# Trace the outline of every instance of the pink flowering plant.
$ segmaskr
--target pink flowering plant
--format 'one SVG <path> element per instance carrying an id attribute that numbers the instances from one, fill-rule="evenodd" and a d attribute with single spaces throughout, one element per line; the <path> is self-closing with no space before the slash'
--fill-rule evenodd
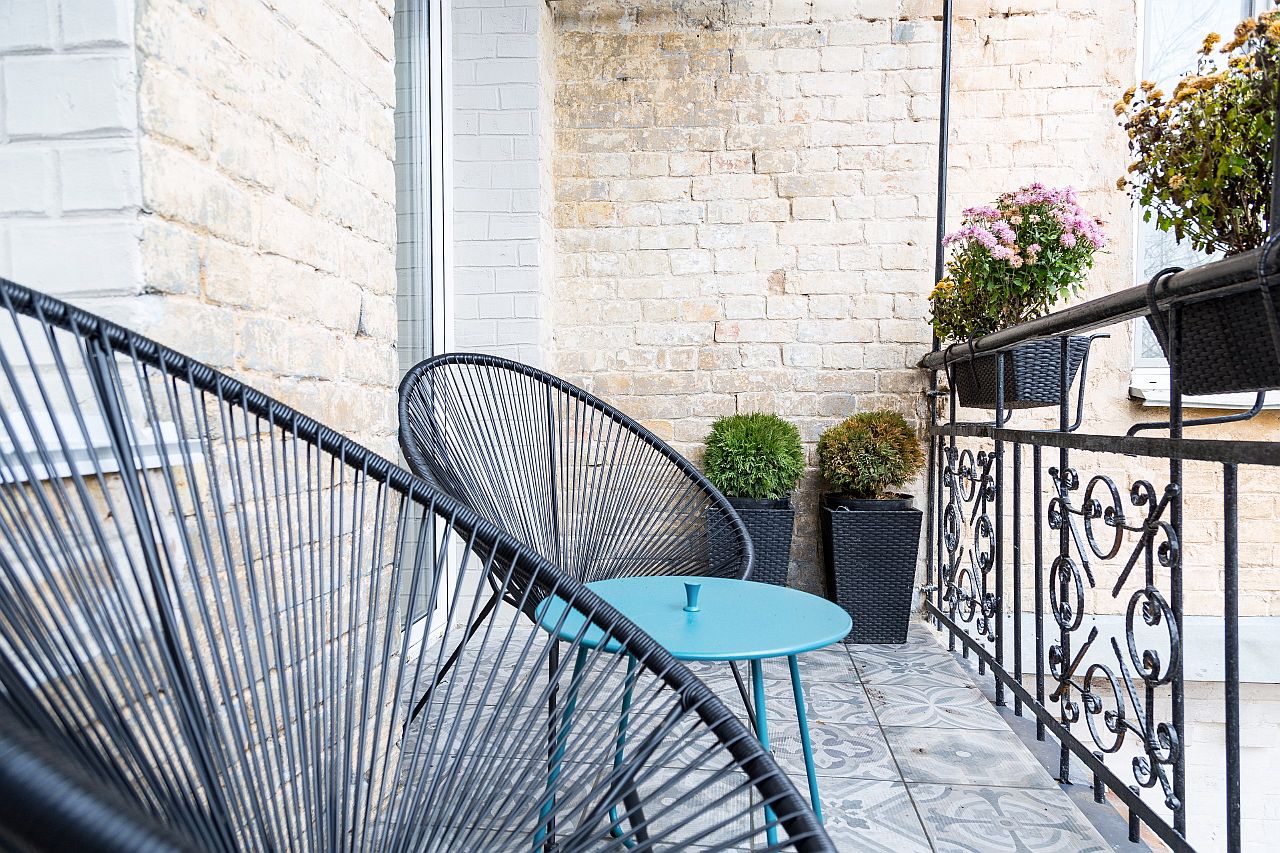
<path id="1" fill-rule="evenodd" d="M 966 340 L 1041 316 L 1058 301 L 1079 292 L 1096 253 L 1107 244 L 1100 221 L 1080 207 L 1074 188 L 1049 188 L 1037 183 L 1000 196 L 994 205 L 965 209 L 961 228 L 943 239 L 951 251 L 946 277 L 937 284 L 930 296 L 934 327 L 941 339 Z"/>

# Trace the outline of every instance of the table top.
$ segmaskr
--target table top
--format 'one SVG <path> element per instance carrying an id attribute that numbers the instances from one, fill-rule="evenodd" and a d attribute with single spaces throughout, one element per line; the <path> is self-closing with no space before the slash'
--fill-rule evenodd
<path id="1" fill-rule="evenodd" d="M 823 598 L 797 590 L 764 583 L 708 577 L 672 576 L 641 576 L 590 582 L 586 586 L 629 618 L 679 660 L 748 660 L 787 656 L 821 648 L 843 639 L 851 629 L 851 618 L 842 608 Z M 540 625 L 554 632 L 568 604 L 554 596 L 541 603 L 536 613 Z M 584 616 L 572 610 L 557 631 L 561 638 L 572 641 L 582 628 Z M 602 631 L 594 626 L 584 634 L 583 644 L 593 648 L 601 641 Z M 686 584 L 700 584 L 695 611 L 688 611 Z M 613 642 L 607 650 L 618 651 Z"/>

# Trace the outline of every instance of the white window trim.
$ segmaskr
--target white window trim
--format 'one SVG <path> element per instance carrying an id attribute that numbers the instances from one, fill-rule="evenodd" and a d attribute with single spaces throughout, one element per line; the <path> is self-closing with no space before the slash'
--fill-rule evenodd
<path id="1" fill-rule="evenodd" d="M 1131 322 L 1131 360 L 1129 398 L 1142 403 L 1144 408 L 1169 408 L 1171 400 L 1171 393 L 1168 362 L 1162 357 L 1156 358 L 1142 355 L 1141 348 L 1143 329 L 1148 322 L 1144 317 Z M 1183 396 L 1183 405 L 1188 408 L 1217 410 L 1246 411 L 1252 408 L 1256 400 L 1256 393 L 1236 393 L 1231 394 Z M 1137 4 L 1138 25 L 1137 30 L 1137 46 L 1134 73 L 1137 80 L 1143 79 L 1146 24 L 1146 1 L 1140 0 Z M 1140 267 L 1142 254 L 1140 242 L 1142 212 L 1137 205 L 1131 205 L 1134 226 L 1132 237 L 1131 256 L 1135 275 Z M 1270 0 L 1241 0 L 1241 19 L 1270 7 Z M 1280 392 L 1268 392 L 1262 409 L 1269 410 L 1280 409 Z"/>

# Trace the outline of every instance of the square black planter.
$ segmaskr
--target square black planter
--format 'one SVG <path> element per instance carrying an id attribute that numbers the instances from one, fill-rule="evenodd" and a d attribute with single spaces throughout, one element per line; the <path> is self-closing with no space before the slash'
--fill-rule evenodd
<path id="1" fill-rule="evenodd" d="M 950 378 L 956 389 L 960 406 L 996 410 L 998 394 L 997 368 L 1000 359 L 1004 359 L 1004 409 L 1024 409 L 1059 405 L 1061 386 L 1061 343 L 1058 338 L 1021 344 L 1005 352 L 978 356 L 970 360 L 957 361 L 949 367 Z M 1090 345 L 1089 336 L 1073 336 L 1068 339 L 1067 355 L 1068 389 L 1074 381 Z"/>
<path id="2" fill-rule="evenodd" d="M 795 516 L 790 497 L 778 500 L 729 497 L 727 499 L 740 516 L 751 540 L 754 554 L 753 568 L 748 580 L 786 586 Z M 728 565 L 737 553 L 726 524 L 718 520 L 725 514 L 711 507 L 710 543 L 712 565 Z"/>
<path id="3" fill-rule="evenodd" d="M 821 511 L 829 596 L 850 614 L 853 628 L 844 642 L 898 644 L 906 643 L 914 589 L 922 512 L 912 507 L 910 499 L 878 501 L 845 500 L 825 495 Z"/>
<path id="4" fill-rule="evenodd" d="M 754 552 L 754 565 L 749 580 L 783 586 L 787 585 L 788 573 L 795 518 L 795 513 L 790 498 L 776 500 L 727 497 L 739 514 L 751 538 Z"/>

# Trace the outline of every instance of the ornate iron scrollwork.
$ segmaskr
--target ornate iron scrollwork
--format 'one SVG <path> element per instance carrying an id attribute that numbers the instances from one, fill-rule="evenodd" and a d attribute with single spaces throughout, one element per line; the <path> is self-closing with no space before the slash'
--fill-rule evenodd
<path id="1" fill-rule="evenodd" d="M 976 632 L 993 642 L 997 635 L 996 615 L 999 611 L 999 592 L 993 589 L 991 577 L 998 545 L 989 509 L 996 496 L 997 482 L 992 470 L 996 458 L 993 453 L 946 448 L 943 482 L 948 494 L 942 517 L 942 537 L 946 553 L 941 575 L 943 598 L 961 622 L 973 624 Z"/>
<path id="2" fill-rule="evenodd" d="M 1181 759 L 1181 736 L 1172 722 L 1154 721 L 1153 689 L 1171 682 L 1183 664 L 1178 622 L 1166 597 L 1155 584 L 1154 566 L 1170 569 L 1181 559 L 1178 535 L 1166 517 L 1180 490 L 1171 483 L 1160 494 L 1148 480 L 1136 480 L 1128 490 L 1129 504 L 1145 515 L 1131 524 L 1115 481 L 1104 475 L 1093 475 L 1076 505 L 1081 479 L 1074 469 L 1048 469 L 1055 492 L 1045 516 L 1051 530 L 1066 531 L 1066 543 L 1050 568 L 1048 583 L 1052 616 L 1066 637 L 1082 629 L 1087 589 L 1097 588 L 1094 561 L 1109 561 L 1120 555 L 1128 537 L 1138 535 L 1109 594 L 1119 601 L 1139 567 L 1142 581 L 1129 595 L 1125 611 L 1125 646 L 1114 637 L 1109 638 L 1115 663 L 1091 662 L 1081 678 L 1076 674 L 1100 634 L 1095 626 L 1072 657 L 1061 642 L 1051 645 L 1048 654 L 1050 672 L 1058 684 L 1050 699 L 1059 703 L 1062 721 L 1072 723 L 1084 718 L 1095 746 L 1103 753 L 1118 753 L 1130 734 L 1139 740 L 1142 751 L 1132 762 L 1133 779 L 1144 789 L 1160 784 L 1166 806 L 1174 811 L 1181 806 L 1169 778 L 1169 769 Z M 1168 648 L 1168 660 L 1163 659 L 1159 647 Z"/>

